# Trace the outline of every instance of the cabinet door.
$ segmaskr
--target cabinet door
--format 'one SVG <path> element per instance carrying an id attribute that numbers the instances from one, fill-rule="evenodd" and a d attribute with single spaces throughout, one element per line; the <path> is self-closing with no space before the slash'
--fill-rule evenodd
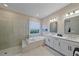
<path id="1" fill-rule="evenodd" d="M 74 45 L 73 46 L 74 43 L 70 41 L 67 41 L 63 39 L 61 41 L 61 51 L 59 51 L 65 55 L 70 56 L 72 56 L 73 55 Z"/>
<path id="2" fill-rule="evenodd" d="M 60 51 L 60 42 L 59 38 L 55 38 L 54 41 L 54 49 L 58 51 Z"/>
<path id="3" fill-rule="evenodd" d="M 50 41 L 48 37 L 45 39 L 45 44 L 49 46 L 50 45 Z"/>
<path id="4" fill-rule="evenodd" d="M 68 47 L 68 54 L 66 55 L 72 56 L 73 54 L 73 52 L 76 46 L 77 48 L 79 44 L 76 45 L 76 43 L 71 41 L 67 41 Z"/>
<path id="5" fill-rule="evenodd" d="M 54 38 L 52 37 L 50 37 L 50 47 L 52 47 L 53 49 L 54 43 Z"/>
<path id="6" fill-rule="evenodd" d="M 48 38 L 44 41 L 47 41 L 44 43 L 51 47 L 53 48 L 53 41 L 54 39 L 50 36 L 51 37 L 46 37 Z"/>
<path id="7" fill-rule="evenodd" d="M 69 54 L 68 53 L 68 45 L 66 41 L 67 40 L 61 39 L 61 45 L 60 52 L 65 55 Z"/>
<path id="8" fill-rule="evenodd" d="M 49 45 L 51 47 L 53 47 L 53 40 L 51 36 L 48 37 Z"/>

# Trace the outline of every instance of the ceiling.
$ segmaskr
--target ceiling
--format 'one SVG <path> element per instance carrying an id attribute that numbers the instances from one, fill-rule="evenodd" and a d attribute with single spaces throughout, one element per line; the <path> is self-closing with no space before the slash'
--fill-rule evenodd
<path id="1" fill-rule="evenodd" d="M 11 9 L 15 11 L 18 11 L 27 15 L 36 17 L 41 18 L 43 18 L 49 15 L 54 12 L 55 12 L 60 9 L 68 5 L 67 3 L 7 3 L 9 9 Z"/>

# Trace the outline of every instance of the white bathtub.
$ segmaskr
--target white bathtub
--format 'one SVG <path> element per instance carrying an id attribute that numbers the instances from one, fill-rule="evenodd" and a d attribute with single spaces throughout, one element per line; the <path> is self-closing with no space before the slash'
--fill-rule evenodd
<path id="1" fill-rule="evenodd" d="M 42 36 L 36 36 L 38 37 L 33 37 L 29 38 L 28 42 L 31 43 L 43 40 L 46 38 Z"/>
<path id="2" fill-rule="evenodd" d="M 44 39 L 46 39 L 42 36 L 38 36 L 36 37 L 32 37 L 27 40 L 28 42 L 24 48 L 23 46 L 23 52 L 27 51 L 40 46 L 44 45 Z"/>

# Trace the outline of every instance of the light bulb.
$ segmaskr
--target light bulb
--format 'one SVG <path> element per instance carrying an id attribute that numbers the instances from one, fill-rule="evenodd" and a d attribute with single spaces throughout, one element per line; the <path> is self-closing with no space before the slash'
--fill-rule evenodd
<path id="1" fill-rule="evenodd" d="M 66 16 L 69 16 L 69 14 L 66 14 Z"/>
<path id="2" fill-rule="evenodd" d="M 76 10 L 75 13 L 79 13 L 79 10 Z"/>

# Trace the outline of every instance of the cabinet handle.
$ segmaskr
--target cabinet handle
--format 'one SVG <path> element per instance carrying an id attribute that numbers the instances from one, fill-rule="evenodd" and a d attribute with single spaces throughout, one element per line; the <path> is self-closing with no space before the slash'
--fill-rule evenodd
<path id="1" fill-rule="evenodd" d="M 69 51 L 69 47 L 68 45 L 68 49 Z"/>
<path id="2" fill-rule="evenodd" d="M 59 45 L 60 47 L 60 43 L 59 41 Z"/>
<path id="3" fill-rule="evenodd" d="M 68 46 L 68 50 L 71 51 L 72 51 L 72 47 L 70 46 Z"/>
<path id="4" fill-rule="evenodd" d="M 72 51 L 72 47 L 70 45 L 70 51 Z"/>

